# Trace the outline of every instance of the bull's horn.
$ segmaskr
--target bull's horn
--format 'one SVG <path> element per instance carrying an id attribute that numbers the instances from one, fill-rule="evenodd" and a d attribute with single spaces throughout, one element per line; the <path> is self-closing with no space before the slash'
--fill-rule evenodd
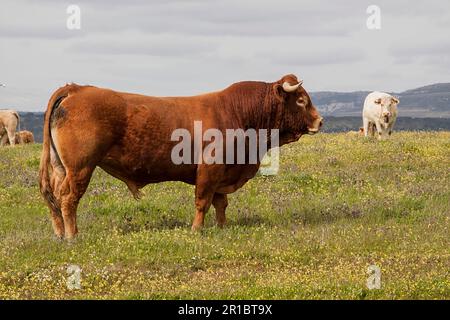
<path id="1" fill-rule="evenodd" d="M 303 82 L 301 79 L 298 84 L 294 85 L 290 85 L 289 83 L 285 81 L 282 86 L 284 91 L 289 93 L 292 92 L 296 91 Z"/>

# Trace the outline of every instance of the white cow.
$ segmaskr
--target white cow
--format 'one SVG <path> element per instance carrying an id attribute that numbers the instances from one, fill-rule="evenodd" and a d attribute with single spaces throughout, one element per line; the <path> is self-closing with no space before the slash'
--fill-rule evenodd
<path id="1" fill-rule="evenodd" d="M 372 136 L 375 132 L 372 127 L 375 127 L 378 134 L 378 139 L 382 139 L 386 134 L 391 135 L 397 116 L 397 106 L 400 102 L 399 99 L 389 94 L 382 92 L 371 92 L 365 99 L 363 110 L 363 126 L 364 134 L 367 138 L 370 132 Z"/>
<path id="2" fill-rule="evenodd" d="M 19 124 L 19 117 L 18 113 L 14 110 L 0 110 L 0 145 L 3 146 L 9 142 L 11 145 L 15 145 L 15 137 L 16 129 Z"/>

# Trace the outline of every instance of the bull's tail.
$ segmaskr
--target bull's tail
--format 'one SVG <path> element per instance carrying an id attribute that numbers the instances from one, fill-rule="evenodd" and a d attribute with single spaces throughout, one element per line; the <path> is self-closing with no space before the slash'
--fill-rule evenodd
<path id="1" fill-rule="evenodd" d="M 18 113 L 16 112 L 14 112 L 14 115 L 17 119 L 17 130 L 15 134 L 15 136 L 18 136 L 18 140 L 17 143 L 20 144 L 22 143 L 20 135 L 21 128 L 20 123 L 20 117 Z M 13 138 L 16 140 L 16 137 Z M 11 141 L 10 144 L 12 144 Z M 19 133 L 18 135 L 16 134 Z"/>
<path id="2" fill-rule="evenodd" d="M 43 135 L 43 147 L 40 164 L 39 177 L 40 191 L 47 203 L 50 209 L 55 212 L 60 212 L 61 210 L 59 201 L 55 198 L 54 191 L 51 186 L 49 169 L 51 158 L 51 148 L 53 148 L 53 152 L 57 153 L 51 135 L 51 119 L 53 111 L 57 108 L 62 101 L 66 98 L 76 85 L 67 85 L 60 88 L 53 94 L 48 103 L 48 106 L 45 115 Z"/>

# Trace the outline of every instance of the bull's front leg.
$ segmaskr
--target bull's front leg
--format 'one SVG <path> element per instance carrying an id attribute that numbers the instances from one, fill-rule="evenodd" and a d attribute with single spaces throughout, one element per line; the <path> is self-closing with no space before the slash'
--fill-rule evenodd
<path id="1" fill-rule="evenodd" d="M 197 231 L 202 229 L 205 220 L 205 216 L 208 211 L 214 196 L 215 191 L 215 187 L 208 177 L 208 171 L 200 169 L 197 172 L 197 180 L 195 184 L 195 215 L 194 220 L 192 223 L 192 231 Z"/>
<path id="2" fill-rule="evenodd" d="M 201 230 L 204 224 L 204 219 L 206 214 L 210 207 L 215 193 L 213 189 L 209 187 L 207 183 L 198 183 L 198 181 L 196 185 L 195 196 L 195 203 L 196 211 L 192 226 L 192 231 L 197 231 Z"/>
<path id="3" fill-rule="evenodd" d="M 392 122 L 390 123 L 389 124 L 387 130 L 388 131 L 388 135 L 391 136 L 393 129 L 394 123 Z"/>
<path id="4" fill-rule="evenodd" d="M 382 139 L 383 131 L 381 124 L 379 120 L 377 120 L 376 119 L 375 124 L 377 131 L 377 136 L 378 140 L 381 140 Z"/>
<path id="5" fill-rule="evenodd" d="M 369 119 L 365 117 L 363 117 L 363 132 L 365 137 L 368 137 L 369 123 Z"/>

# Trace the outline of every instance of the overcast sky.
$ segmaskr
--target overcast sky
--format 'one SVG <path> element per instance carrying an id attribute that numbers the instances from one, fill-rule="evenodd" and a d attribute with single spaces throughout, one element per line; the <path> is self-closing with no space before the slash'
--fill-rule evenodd
<path id="1" fill-rule="evenodd" d="M 219 90 L 234 82 L 248 80 L 276 81 L 284 74 L 293 73 L 304 80 L 304 87 L 310 91 L 330 90 L 335 91 L 379 90 L 396 92 L 438 82 L 450 82 L 450 4 L 448 0 L 410 1 L 360 1 L 239 0 L 127 1 L 75 0 L 71 2 L 51 0 L 31 1 L 2 0 L 0 7 L 0 83 L 5 83 L 7 87 L 0 87 L 0 108 L 13 108 L 23 111 L 43 111 L 53 90 L 68 82 L 74 82 L 151 95 L 189 95 Z M 81 10 L 81 30 L 68 30 L 65 24 L 69 15 L 65 11 L 70 4 L 77 4 Z M 381 8 L 381 30 L 368 30 L 366 8 L 373 3 Z"/>

